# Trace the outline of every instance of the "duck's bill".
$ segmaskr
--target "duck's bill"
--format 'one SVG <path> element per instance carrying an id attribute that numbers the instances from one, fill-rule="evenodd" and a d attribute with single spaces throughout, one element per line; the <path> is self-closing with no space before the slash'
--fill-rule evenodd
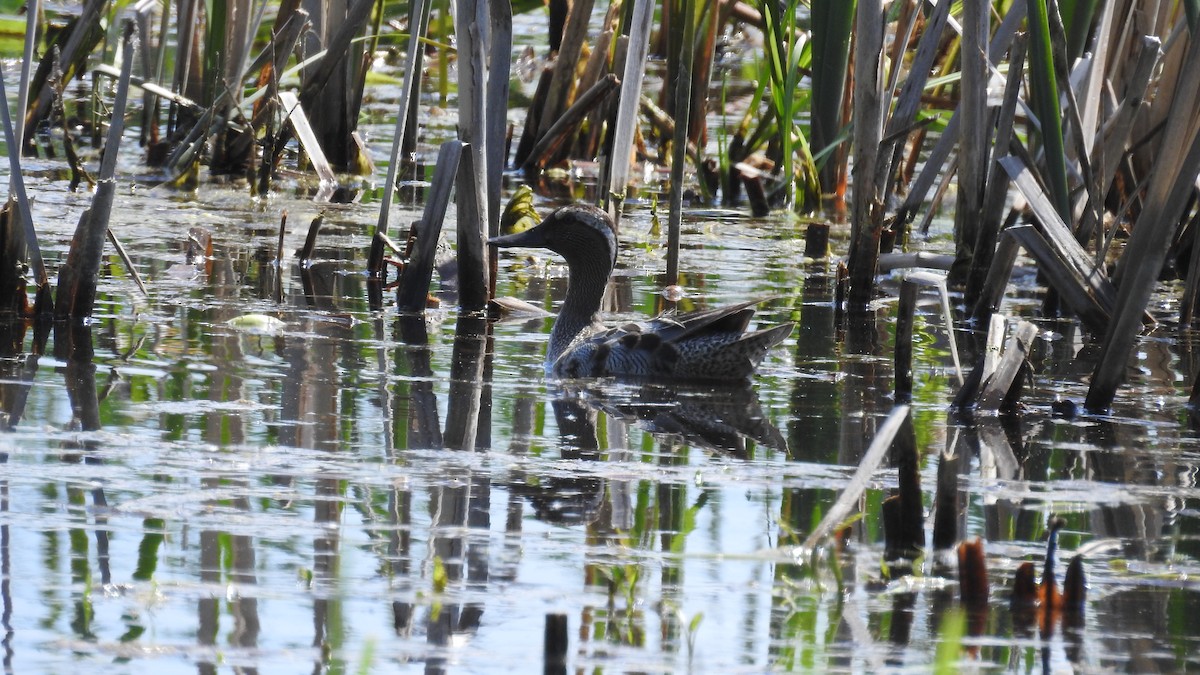
<path id="1" fill-rule="evenodd" d="M 490 238 L 487 244 L 497 247 L 528 247 L 533 248 L 544 247 L 544 238 L 541 232 L 536 227 L 522 232 Z"/>

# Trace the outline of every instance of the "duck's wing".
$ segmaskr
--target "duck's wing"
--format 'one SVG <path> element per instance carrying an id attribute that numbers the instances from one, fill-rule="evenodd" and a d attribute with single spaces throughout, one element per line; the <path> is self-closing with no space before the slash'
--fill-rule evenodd
<path id="1" fill-rule="evenodd" d="M 701 310 L 679 314 L 666 313 L 649 321 L 630 325 L 639 327 L 643 332 L 655 332 L 665 341 L 676 342 L 707 333 L 740 334 L 744 332 L 755 312 L 754 306 L 761 303 L 761 299 L 732 304 L 705 310 Z"/>
<path id="2" fill-rule="evenodd" d="M 681 314 L 665 314 L 648 321 L 629 323 L 587 336 L 568 349 L 552 369 L 561 377 L 627 376 L 734 380 L 748 378 L 770 348 L 782 341 L 792 330 L 791 323 L 749 333 L 745 332 L 754 313 L 753 306 L 762 300 L 754 300 L 716 308 Z"/>

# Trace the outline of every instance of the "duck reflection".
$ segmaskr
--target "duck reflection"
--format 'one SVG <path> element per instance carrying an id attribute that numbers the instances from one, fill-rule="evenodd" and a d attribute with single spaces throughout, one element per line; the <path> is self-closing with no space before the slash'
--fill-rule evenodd
<path id="1" fill-rule="evenodd" d="M 615 383 L 603 382 L 582 387 L 565 387 L 555 402 L 556 416 L 560 407 L 569 410 L 571 406 L 593 408 L 613 417 L 635 425 L 663 440 L 724 453 L 743 460 L 750 456 L 750 443 L 780 451 L 788 449 L 782 433 L 764 415 L 756 392 L 749 384 Z M 578 435 L 576 427 L 571 428 Z"/>
<path id="2" fill-rule="evenodd" d="M 633 424 L 660 440 L 664 447 L 688 446 L 723 453 L 743 460 L 751 457 L 751 444 L 782 451 L 788 449 L 783 434 L 764 417 L 756 391 L 749 385 L 703 385 L 615 382 L 603 380 L 580 385 L 564 385 L 551 402 L 560 436 L 560 456 L 565 460 L 595 461 L 623 446 L 625 425 Z M 535 481 L 522 481 L 513 486 L 513 492 L 529 500 L 539 521 L 567 524 L 593 522 L 605 505 L 605 480 L 594 475 L 542 475 Z M 603 447 L 597 426 L 602 412 L 620 430 L 616 435 L 610 425 Z"/>

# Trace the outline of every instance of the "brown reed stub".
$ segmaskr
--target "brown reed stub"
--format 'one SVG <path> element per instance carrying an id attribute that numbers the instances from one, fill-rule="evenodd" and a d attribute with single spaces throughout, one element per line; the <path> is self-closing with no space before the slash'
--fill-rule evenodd
<path id="1" fill-rule="evenodd" d="M 1018 568 L 1014 576 L 1012 592 L 1010 598 L 1010 608 L 1013 618 L 1014 628 L 1022 632 L 1029 632 L 1035 624 L 1038 606 L 1040 602 L 1039 589 L 1036 578 L 1036 566 L 1031 562 L 1024 562 Z"/>
<path id="2" fill-rule="evenodd" d="M 984 556 L 984 543 L 982 539 L 977 537 L 974 541 L 960 543 L 958 547 L 958 554 L 960 593 L 960 599 L 969 611 L 986 610 L 989 598 L 988 578 L 986 564 Z"/>

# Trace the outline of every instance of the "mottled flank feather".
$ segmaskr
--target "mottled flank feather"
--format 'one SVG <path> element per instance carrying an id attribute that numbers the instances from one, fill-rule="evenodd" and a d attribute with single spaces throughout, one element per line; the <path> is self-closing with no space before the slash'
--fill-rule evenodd
<path id="1" fill-rule="evenodd" d="M 748 333 L 744 332 L 753 311 L 751 302 L 713 310 L 677 315 L 666 315 L 647 322 L 626 324 L 617 328 L 581 332 L 551 367 L 553 374 L 567 378 L 631 375 L 658 378 L 733 380 L 749 378 L 770 349 L 790 335 L 793 326 L 786 324 Z"/>
<path id="2" fill-rule="evenodd" d="M 596 319 L 602 297 L 616 257 L 616 237 L 607 214 L 591 206 L 568 206 L 558 210 L 537 227 L 522 233 L 493 239 L 492 245 L 543 247 L 556 251 L 565 257 L 571 273 L 568 294 L 552 331 L 546 369 L 556 377 L 571 378 L 618 376 L 697 380 L 744 380 L 752 374 L 770 349 L 790 335 L 792 324 L 784 324 L 753 332 L 746 332 L 758 300 L 707 310 L 682 314 L 665 314 L 654 319 L 607 329 Z"/>

